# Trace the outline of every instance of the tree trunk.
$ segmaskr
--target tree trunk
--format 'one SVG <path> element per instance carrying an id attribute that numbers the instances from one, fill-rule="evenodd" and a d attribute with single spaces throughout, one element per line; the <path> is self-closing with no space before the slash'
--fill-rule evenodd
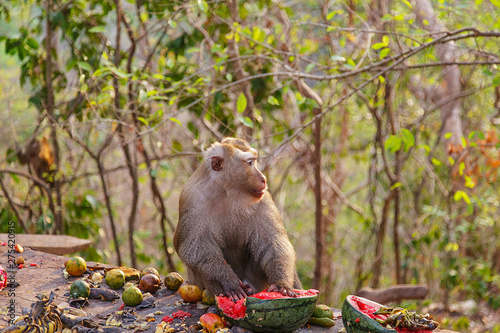
<path id="1" fill-rule="evenodd" d="M 52 64 L 52 50 L 53 28 L 50 20 L 52 8 L 52 0 L 47 0 L 46 5 L 47 14 L 46 15 L 46 38 L 45 42 L 46 52 L 46 61 L 45 76 L 47 95 L 45 108 L 51 125 L 51 137 L 54 155 L 54 163 L 53 167 L 58 171 L 60 164 L 60 151 L 57 136 L 57 122 L 54 111 L 55 105 L 55 101 L 52 77 L 53 73 Z M 62 214 L 62 199 L 61 190 L 60 173 L 56 171 L 53 182 L 56 199 L 56 206 L 54 219 L 55 223 L 55 233 L 63 234 L 64 230 Z M 52 193 L 47 194 L 52 196 Z"/>
<path id="2" fill-rule="evenodd" d="M 452 155 L 456 155 L 458 148 L 461 152 L 461 139 L 463 135 L 463 130 L 461 116 L 461 110 L 460 99 L 453 99 L 441 106 L 441 112 L 442 126 L 440 132 L 440 137 L 445 143 L 447 152 Z M 446 34 L 447 30 L 445 26 L 440 22 L 435 13 L 429 0 L 413 0 L 413 11 L 420 26 L 424 29 L 439 36 Z M 433 99 L 439 101 L 451 96 L 457 95 L 461 92 L 460 81 L 461 73 L 458 65 L 444 66 L 442 72 L 443 81 L 440 87 L 436 87 L 433 91 L 435 95 Z M 455 60 L 457 52 L 454 42 L 449 42 L 442 44 L 436 44 L 435 48 L 439 59 L 444 62 L 450 62 Z M 447 140 L 444 136 L 448 133 L 451 133 L 451 137 Z"/>

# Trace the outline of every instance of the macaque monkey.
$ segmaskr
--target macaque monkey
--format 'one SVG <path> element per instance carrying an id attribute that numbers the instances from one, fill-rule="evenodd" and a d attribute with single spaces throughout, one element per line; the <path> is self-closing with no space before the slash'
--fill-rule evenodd
<path id="1" fill-rule="evenodd" d="M 44 136 L 41 140 L 33 139 L 27 146 L 24 152 L 18 152 L 17 156 L 21 164 L 25 164 L 29 163 L 32 169 L 32 171 L 38 178 L 43 179 L 49 183 L 53 182 L 52 178 L 54 173 L 53 166 L 55 158 L 53 153 L 52 148 L 47 139 Z"/>
<path id="2" fill-rule="evenodd" d="M 179 201 L 179 220 L 174 239 L 174 246 L 179 256 L 188 268 L 188 279 L 192 282 L 216 295 L 223 294 L 235 301 L 265 289 L 279 292 L 286 296 L 297 296 L 292 288 L 302 288 L 295 269 L 295 252 L 289 240 L 280 215 L 267 188 L 267 179 L 257 167 L 257 151 L 249 146 L 245 140 L 234 138 L 226 138 L 220 142 L 216 142 L 205 152 L 204 161 L 191 177 L 182 191 Z"/>

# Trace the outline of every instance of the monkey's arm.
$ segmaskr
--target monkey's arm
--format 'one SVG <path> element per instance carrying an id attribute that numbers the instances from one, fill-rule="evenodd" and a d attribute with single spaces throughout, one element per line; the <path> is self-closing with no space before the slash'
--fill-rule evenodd
<path id="1" fill-rule="evenodd" d="M 203 232 L 198 237 L 191 235 L 177 244 L 177 251 L 180 258 L 191 270 L 195 275 L 195 280 L 203 282 L 204 286 L 212 293 L 216 295 L 224 294 L 235 302 L 246 297 L 246 295 L 241 282 L 237 275 L 231 267 L 225 260 L 222 252 L 220 248 L 212 237 L 206 236 L 210 232 Z"/>
<path id="2" fill-rule="evenodd" d="M 277 291 L 287 296 L 297 296 L 293 289 L 296 285 L 300 285 L 300 282 L 297 282 L 295 267 L 295 252 L 288 238 L 283 226 L 278 224 L 273 223 L 274 218 L 259 225 L 259 231 L 255 233 L 256 237 L 251 238 L 250 248 L 253 256 L 266 276 L 269 284 L 270 284 L 269 291 Z"/>

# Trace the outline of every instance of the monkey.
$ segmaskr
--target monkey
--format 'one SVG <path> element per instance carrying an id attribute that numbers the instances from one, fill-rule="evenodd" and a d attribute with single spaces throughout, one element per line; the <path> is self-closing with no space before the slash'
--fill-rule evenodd
<path id="1" fill-rule="evenodd" d="M 279 292 L 286 296 L 294 297 L 298 295 L 293 289 L 301 289 L 302 286 L 295 269 L 295 251 L 288 237 L 279 212 L 267 188 L 267 179 L 257 167 L 258 152 L 246 141 L 238 138 L 225 138 L 220 142 L 216 142 L 205 151 L 203 161 L 190 178 L 181 192 L 179 200 L 179 218 L 174 237 L 174 246 L 182 262 L 187 266 L 188 280 L 216 295 L 225 295 L 235 302 L 257 291 L 267 290 Z"/>
<path id="2" fill-rule="evenodd" d="M 50 184 L 53 182 L 54 171 L 54 160 L 55 162 L 54 154 L 52 148 L 47 139 L 44 137 L 40 140 L 34 139 L 29 142 L 24 152 L 19 151 L 17 154 L 20 163 L 25 164 L 29 163 L 29 164 L 33 170 L 33 172 L 38 178 L 43 179 Z"/>

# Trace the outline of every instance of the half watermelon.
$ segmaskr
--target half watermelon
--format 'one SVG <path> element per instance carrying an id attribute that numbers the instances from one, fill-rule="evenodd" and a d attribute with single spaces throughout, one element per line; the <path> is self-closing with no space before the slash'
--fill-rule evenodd
<path id="1" fill-rule="evenodd" d="M 313 289 L 308 290 L 294 290 L 299 293 L 299 297 L 288 297 L 276 292 L 270 292 L 264 291 L 248 297 L 235 303 L 227 297 L 216 297 L 217 305 L 219 309 L 227 320 L 233 325 L 248 329 L 257 332 L 290 332 L 303 326 L 310 318 L 316 306 L 318 295 L 318 291 Z"/>

